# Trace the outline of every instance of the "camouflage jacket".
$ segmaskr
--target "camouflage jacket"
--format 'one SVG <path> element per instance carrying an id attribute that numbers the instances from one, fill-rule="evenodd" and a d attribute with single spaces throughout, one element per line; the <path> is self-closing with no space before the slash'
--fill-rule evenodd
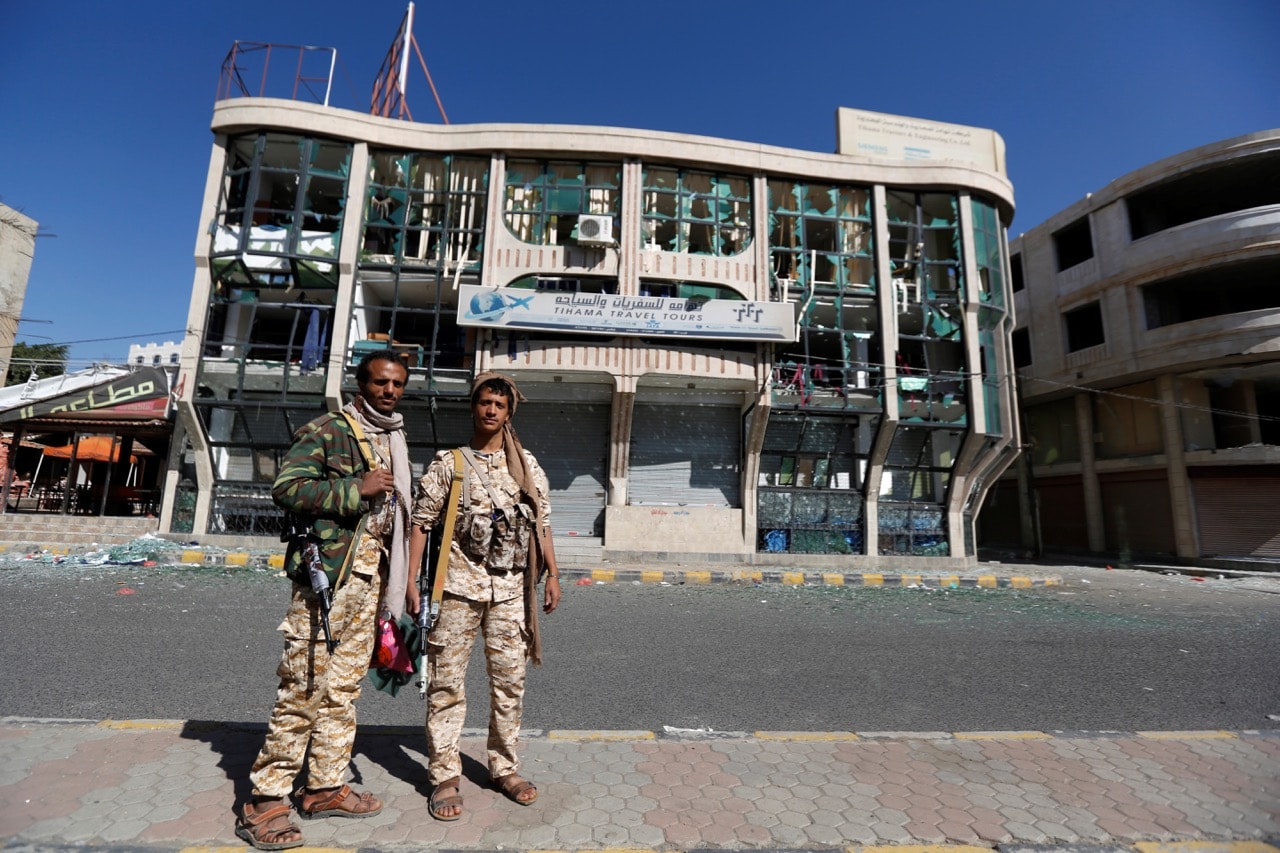
<path id="1" fill-rule="evenodd" d="M 368 505 L 358 491 L 367 468 L 357 441 L 343 416 L 335 412 L 320 416 L 297 430 L 290 448 L 282 462 L 272 492 L 274 502 L 286 511 L 301 517 L 311 535 L 319 540 L 320 555 L 331 585 L 336 586 L 340 577 L 344 579 L 364 528 Z M 301 564 L 301 543 L 296 539 L 289 542 L 285 562 L 285 573 L 299 584 L 310 585 L 306 569 Z"/>

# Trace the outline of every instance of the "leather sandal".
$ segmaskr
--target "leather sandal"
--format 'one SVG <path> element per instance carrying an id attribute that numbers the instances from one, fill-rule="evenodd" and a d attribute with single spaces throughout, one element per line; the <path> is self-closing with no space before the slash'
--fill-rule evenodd
<path id="1" fill-rule="evenodd" d="M 456 821 L 463 815 L 463 799 L 460 793 L 460 777 L 454 777 L 436 785 L 429 800 L 429 812 L 433 818 L 442 821 Z M 444 813 L 443 809 L 453 809 L 457 809 L 456 813 Z M 446 794 L 450 790 L 453 794 Z"/>
<path id="2" fill-rule="evenodd" d="M 235 834 L 239 838 L 257 849 L 271 851 L 289 849 L 305 844 L 300 829 L 289 817 L 291 806 L 281 799 L 245 803 L 236 821 Z"/>
<path id="3" fill-rule="evenodd" d="M 515 772 L 504 776 L 493 778 L 492 782 L 496 788 L 514 802 L 523 806 L 531 805 L 538 797 L 536 786 L 532 783 L 522 778 Z"/>
<path id="4" fill-rule="evenodd" d="M 300 812 L 303 817 L 308 819 L 332 816 L 355 818 L 371 817 L 379 813 L 383 806 L 382 802 L 370 792 L 356 793 L 345 783 L 340 788 L 315 791 L 305 791 L 301 799 Z"/>

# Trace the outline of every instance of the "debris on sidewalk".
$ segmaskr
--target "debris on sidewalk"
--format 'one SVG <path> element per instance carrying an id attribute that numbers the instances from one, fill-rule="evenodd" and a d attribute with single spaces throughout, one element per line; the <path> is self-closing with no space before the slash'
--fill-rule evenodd
<path id="1" fill-rule="evenodd" d="M 234 553 L 225 548 L 173 541 L 148 533 L 126 543 L 106 546 L 91 545 L 72 553 L 60 553 L 47 547 L 39 550 L 11 550 L 0 553 L 0 568 L 32 565 L 56 567 L 173 566 L 188 564 L 222 564 L 227 554 Z M 246 566 L 258 568 L 266 564 L 267 554 L 259 554 L 243 560 Z M 203 559 L 195 562 L 190 558 L 194 554 L 202 555 Z"/>

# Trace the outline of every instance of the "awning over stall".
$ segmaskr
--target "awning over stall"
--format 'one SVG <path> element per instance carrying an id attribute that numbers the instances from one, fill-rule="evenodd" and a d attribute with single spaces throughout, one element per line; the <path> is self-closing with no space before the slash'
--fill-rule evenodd
<path id="1" fill-rule="evenodd" d="M 46 447 L 43 451 L 44 456 L 53 458 L 70 459 L 74 453 L 75 458 L 80 461 L 107 462 L 105 461 L 119 462 L 121 455 L 121 444 L 114 436 L 104 435 L 92 435 L 82 437 L 77 441 L 58 447 Z M 137 453 L 130 454 L 130 463 L 137 463 Z"/>

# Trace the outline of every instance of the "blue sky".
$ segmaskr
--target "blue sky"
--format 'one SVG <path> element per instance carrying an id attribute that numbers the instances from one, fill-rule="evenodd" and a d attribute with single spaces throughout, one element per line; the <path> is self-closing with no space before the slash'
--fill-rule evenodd
<path id="1" fill-rule="evenodd" d="M 841 106 L 993 128 L 1003 136 L 1017 204 L 1014 235 L 1128 172 L 1180 151 L 1237 135 L 1280 127 L 1280 4 L 1274 0 L 1075 0 L 1069 3 L 1004 0 L 869 2 L 862 0 L 661 0 L 571 5 L 480 0 L 447 4 L 419 0 L 415 33 L 451 123 L 540 122 L 633 127 L 708 135 L 817 151 L 834 150 L 836 109 Z M 18 340 L 69 343 L 73 369 L 97 360 L 124 361 L 129 344 L 179 339 L 187 320 L 199 210 L 212 139 L 209 128 L 221 63 L 235 41 L 336 47 L 338 56 L 332 104 L 366 110 L 373 79 L 408 5 L 404 0 L 194 3 L 151 0 L 0 0 L 0 201 L 36 219 L 41 225 Z M 415 120 L 441 120 L 416 60 L 408 94 Z"/>

